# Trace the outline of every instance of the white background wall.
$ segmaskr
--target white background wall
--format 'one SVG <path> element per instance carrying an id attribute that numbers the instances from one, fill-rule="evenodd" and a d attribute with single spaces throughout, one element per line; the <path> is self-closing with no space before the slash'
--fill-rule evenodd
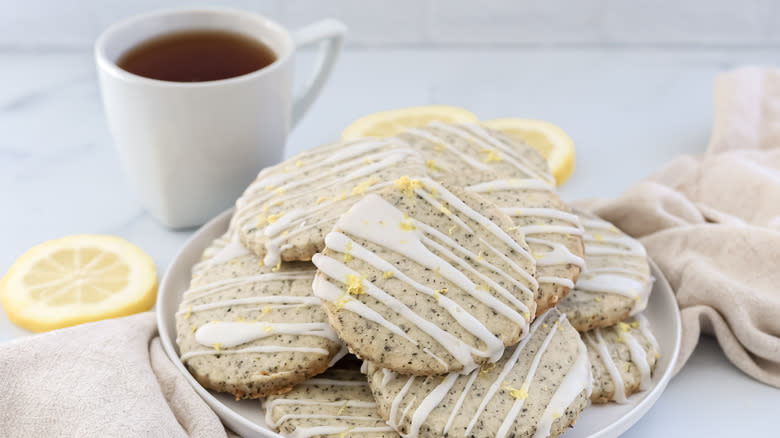
<path id="1" fill-rule="evenodd" d="M 358 47 L 388 46 L 417 47 L 453 46 L 586 47 L 780 47 L 780 2 L 769 0 L 657 0 L 653 1 L 631 0 L 388 0 L 222 0 L 207 2 L 176 0 L 0 0 L 0 49 L 16 50 L 29 48 L 70 49 L 88 49 L 102 29 L 118 19 L 162 7 L 225 6 L 257 11 L 294 27 L 325 17 L 337 17 L 350 27 L 349 44 Z"/>

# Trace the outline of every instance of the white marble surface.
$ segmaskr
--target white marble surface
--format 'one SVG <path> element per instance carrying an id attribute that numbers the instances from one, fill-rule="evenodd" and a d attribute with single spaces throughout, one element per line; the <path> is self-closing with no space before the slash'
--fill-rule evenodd
<path id="1" fill-rule="evenodd" d="M 336 138 L 342 127 L 361 114 L 388 108 L 430 103 L 444 103 L 465 106 L 483 118 L 518 116 L 548 119 L 564 127 L 576 141 L 579 156 L 575 176 L 561 189 L 565 199 L 614 196 L 679 153 L 700 153 L 707 144 L 710 123 L 712 79 L 716 73 L 744 63 L 776 63 L 780 58 L 780 50 L 566 50 L 474 49 L 382 50 L 352 49 L 346 52 L 325 92 L 289 140 L 287 154 Z M 87 50 L 69 51 L 0 51 L 0 271 L 5 271 L 24 250 L 44 240 L 74 233 L 110 233 L 129 239 L 154 257 L 160 275 L 191 231 L 169 231 L 156 224 L 134 200 L 125 183 L 102 114 L 91 55 Z M 673 380 L 655 408 L 625 435 L 633 437 L 674 436 L 776 436 L 779 424 L 780 391 L 753 381 L 728 363 L 714 341 L 705 338 L 684 371 Z M 10 324 L 3 313 L 0 317 L 0 342 L 28 334 Z M 304 53 L 298 66 L 305 69 L 312 59 Z"/>

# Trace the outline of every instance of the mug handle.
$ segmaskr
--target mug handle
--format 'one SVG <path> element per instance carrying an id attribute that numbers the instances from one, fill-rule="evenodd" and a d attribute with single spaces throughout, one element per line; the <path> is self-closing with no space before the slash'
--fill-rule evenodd
<path id="1" fill-rule="evenodd" d="M 297 93 L 293 101 L 290 130 L 295 127 L 317 97 L 329 76 L 342 48 L 346 27 L 342 22 L 332 19 L 327 19 L 313 23 L 295 31 L 293 37 L 296 50 L 319 42 L 323 42 L 318 54 L 314 70 L 301 91 Z"/>

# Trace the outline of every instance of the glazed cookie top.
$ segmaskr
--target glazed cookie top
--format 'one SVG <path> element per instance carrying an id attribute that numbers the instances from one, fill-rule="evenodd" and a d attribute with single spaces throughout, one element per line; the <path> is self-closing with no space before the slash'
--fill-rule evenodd
<path id="1" fill-rule="evenodd" d="M 340 215 L 365 195 L 380 190 L 404 174 L 423 174 L 424 167 L 421 157 L 400 139 L 364 139 L 350 142 L 329 144 L 309 150 L 277 165 L 264 169 L 238 200 L 231 227 L 236 229 L 241 241 L 268 265 L 275 266 L 281 261 L 308 261 L 314 253 L 324 248 L 324 238 Z"/>
<path id="2" fill-rule="evenodd" d="M 291 386 L 290 382 L 301 381 L 310 375 L 324 371 L 329 364 L 340 357 L 341 341 L 329 325 L 319 299 L 312 294 L 311 283 L 316 270 L 311 263 L 292 263 L 274 267 L 261 266 L 257 257 L 250 253 L 233 248 L 221 238 L 215 242 L 215 246 L 206 251 L 204 264 L 200 265 L 190 287 L 184 294 L 177 313 L 177 338 L 182 360 L 195 374 L 210 379 L 208 385 L 252 397 L 262 395 L 257 391 L 272 390 L 274 375 L 284 375 L 284 385 Z"/>
<path id="3" fill-rule="evenodd" d="M 586 344 L 592 364 L 594 387 L 592 398 L 593 403 L 604 403 L 611 400 L 621 403 L 627 402 L 627 397 L 636 392 L 650 389 L 652 373 L 660 356 L 660 346 L 652 333 L 647 319 L 641 313 L 633 317 L 606 328 L 599 328 L 581 334 Z"/>
<path id="4" fill-rule="evenodd" d="M 554 191 L 554 187 L 540 180 L 526 178 L 498 180 L 468 186 L 467 190 L 481 195 L 499 206 L 503 212 L 510 216 L 519 231 L 523 233 L 536 261 L 539 286 L 537 297 L 537 315 L 543 313 L 566 296 L 573 287 L 585 265 L 584 258 L 583 228 L 579 219 Z"/>
<path id="5" fill-rule="evenodd" d="M 410 129 L 397 136 L 423 154 L 430 177 L 463 187 L 480 183 L 503 179 L 519 178 L 533 178 L 554 186 L 555 181 L 544 158 L 533 148 L 500 132 L 475 124 L 465 124 L 451 125 L 438 122 L 433 122 L 426 127 Z"/>
<path id="6" fill-rule="evenodd" d="M 442 376 L 417 377 L 400 375 L 372 364 L 366 367 L 370 385 L 378 404 L 379 411 L 392 427 L 406 437 L 538 437 L 557 436 L 565 431 L 577 418 L 586 405 L 591 389 L 592 380 L 587 352 L 578 334 L 567 321 L 565 315 L 552 308 L 533 323 L 529 333 L 520 344 L 508 350 L 498 362 L 464 375 L 454 373 Z"/>
<path id="7" fill-rule="evenodd" d="M 284 395 L 268 397 L 263 404 L 266 412 L 266 424 L 284 436 L 300 438 L 332 436 L 350 438 L 364 437 L 379 438 L 398 438 L 398 434 L 386 424 L 376 410 L 376 403 L 372 395 L 365 377 L 358 370 L 342 369 L 330 369 L 322 375 L 304 382 Z"/>
<path id="8" fill-rule="evenodd" d="M 331 324 L 356 355 L 390 369 L 407 374 L 428 375 L 456 371 L 469 372 L 483 363 L 494 362 L 500 358 L 505 345 L 514 345 L 526 331 L 535 310 L 534 297 L 537 285 L 534 275 L 535 264 L 521 235 L 512 230 L 512 221 L 493 205 L 474 194 L 440 184 L 430 179 L 401 177 L 386 191 L 366 196 L 341 217 L 326 239 L 326 249 L 312 260 L 319 270 L 314 283 L 315 294 L 324 300 Z"/>
<path id="9" fill-rule="evenodd" d="M 577 212 L 584 227 L 585 253 L 586 266 L 572 291 L 560 304 L 559 308 L 566 313 L 573 326 L 581 331 L 610 326 L 645 309 L 652 289 L 652 279 L 645 249 L 640 242 L 627 235 L 610 223 L 593 215 Z"/>
<path id="10" fill-rule="evenodd" d="M 555 182 L 543 157 L 533 148 L 500 132 L 475 124 L 452 125 L 433 123 L 424 128 L 410 129 L 399 136 L 416 148 L 426 161 L 428 173 L 432 178 L 450 182 L 480 195 L 493 202 L 512 218 L 515 224 L 524 235 L 537 261 L 537 276 L 539 283 L 537 314 L 541 314 L 568 294 L 578 277 L 584 264 L 583 230 L 579 220 L 555 193 Z"/>

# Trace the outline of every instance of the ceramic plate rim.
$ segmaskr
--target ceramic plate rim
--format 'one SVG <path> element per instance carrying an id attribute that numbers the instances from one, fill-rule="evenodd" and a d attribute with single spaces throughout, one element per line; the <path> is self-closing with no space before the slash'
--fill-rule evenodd
<path id="1" fill-rule="evenodd" d="M 169 295 L 176 294 L 173 284 L 181 270 L 185 268 L 188 276 L 191 267 L 199 258 L 203 250 L 211 241 L 225 232 L 233 209 L 231 208 L 223 212 L 197 230 L 184 244 L 176 254 L 165 273 L 159 287 L 156 310 L 156 316 L 163 348 L 169 358 L 199 395 L 233 431 L 239 434 L 278 438 L 282 436 L 254 422 L 225 404 L 197 382 L 180 360 L 175 345 L 175 323 L 171 326 L 178 301 L 171 307 Z M 629 410 L 617 418 L 608 426 L 588 436 L 588 438 L 606 438 L 615 437 L 626 431 L 644 415 L 658 399 L 671 379 L 679 354 L 681 342 L 681 321 L 679 309 L 675 304 L 673 318 L 674 345 L 667 365 L 660 378 L 650 391 L 644 393 L 641 399 Z M 650 259 L 651 270 L 655 278 L 654 293 L 651 298 L 659 293 L 670 295 L 672 300 L 676 300 L 667 281 L 656 264 Z"/>

